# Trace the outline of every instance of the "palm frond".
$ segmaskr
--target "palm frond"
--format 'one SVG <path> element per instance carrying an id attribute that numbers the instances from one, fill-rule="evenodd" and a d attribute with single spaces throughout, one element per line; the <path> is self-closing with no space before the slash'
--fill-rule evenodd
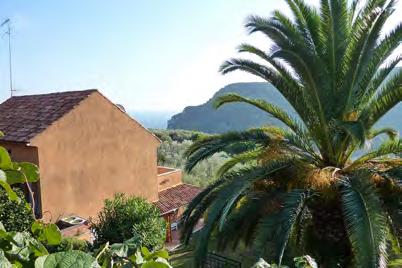
<path id="1" fill-rule="evenodd" d="M 275 246 L 274 253 L 280 266 L 281 265 L 283 256 L 288 243 L 288 241 L 295 224 L 302 213 L 310 194 L 302 190 L 294 190 L 291 192 L 283 195 L 282 200 L 283 207 L 275 214 L 268 215 L 262 219 L 258 226 L 254 248 L 256 248 L 260 255 L 264 254 L 267 245 L 271 245 L 270 241 Z"/>
<path id="2" fill-rule="evenodd" d="M 235 144 L 249 141 L 254 143 L 256 145 L 267 145 L 271 140 L 271 136 L 261 128 L 259 129 L 252 129 L 240 132 L 230 132 L 225 134 L 213 135 L 201 138 L 195 141 L 187 150 L 184 155 L 187 159 L 185 166 L 185 171 L 191 171 L 197 163 L 210 157 L 215 154 L 219 152 L 223 152 L 229 147 Z"/>
<path id="3" fill-rule="evenodd" d="M 233 249 L 237 248 L 239 241 L 244 241 L 247 246 L 248 246 L 254 236 L 253 235 L 262 212 L 261 211 L 264 206 L 269 205 L 270 200 L 274 199 L 275 194 L 260 192 L 251 192 L 243 197 L 236 205 L 227 217 L 223 227 L 221 231 L 217 233 L 218 243 L 218 248 L 222 250 L 226 249 L 230 244 Z"/>
<path id="4" fill-rule="evenodd" d="M 352 35 L 350 35 L 351 39 L 348 44 L 343 62 L 344 66 L 343 69 L 346 70 L 344 81 L 350 81 L 349 83 L 345 83 L 343 91 L 344 97 L 342 109 L 346 112 L 349 112 L 353 110 L 352 104 L 353 104 L 356 96 L 359 95 L 359 79 L 365 71 L 365 68 L 372 52 L 375 46 L 381 30 L 384 23 L 387 18 L 385 10 L 379 9 L 372 9 L 366 16 L 362 17 L 360 23 L 357 24 Z"/>
<path id="5" fill-rule="evenodd" d="M 395 76 L 383 86 L 382 90 L 374 97 L 370 101 L 362 112 L 361 117 L 365 124 L 368 128 L 372 126 L 382 118 L 382 117 L 399 103 L 402 101 L 402 72 L 400 72 Z"/>
<path id="6" fill-rule="evenodd" d="M 303 0 L 285 0 L 293 13 L 297 25 L 299 29 L 303 34 L 305 41 L 305 43 L 309 44 L 312 50 L 317 49 L 315 44 L 318 40 L 318 39 L 319 17 L 315 9 L 310 7 L 305 4 Z"/>
<path id="7" fill-rule="evenodd" d="M 367 87 L 368 78 L 372 78 L 375 73 L 379 67 L 379 64 L 383 63 L 383 62 L 390 53 L 392 53 L 392 49 L 388 49 L 385 54 L 376 52 L 377 45 L 380 39 L 380 35 L 383 28 L 385 24 L 388 19 L 394 11 L 395 0 L 390 0 L 382 10 L 378 12 L 378 15 L 374 15 L 375 19 L 374 21 L 369 23 L 366 28 L 368 28 L 367 34 L 365 38 L 363 49 L 360 53 L 358 64 L 356 71 L 357 75 L 356 84 L 352 84 L 352 90 L 350 96 L 356 99 L 363 95 L 362 92 L 366 92 L 365 91 Z M 349 110 L 353 108 L 354 103 L 353 101 L 348 105 L 350 106 Z"/>
<path id="8" fill-rule="evenodd" d="M 219 97 L 215 100 L 214 105 L 215 108 L 218 108 L 225 104 L 236 102 L 240 102 L 249 104 L 258 108 L 266 112 L 283 123 L 296 133 L 304 133 L 304 127 L 301 122 L 292 117 L 285 111 L 281 108 L 275 105 L 260 99 L 252 99 L 243 97 L 237 94 L 231 93 L 233 94 L 227 94 Z"/>
<path id="9" fill-rule="evenodd" d="M 337 92 L 342 81 L 339 76 L 342 62 L 341 60 L 345 53 L 350 30 L 349 23 L 349 17 L 346 0 L 334 1 L 322 0 L 320 14 L 321 19 L 320 26 L 320 54 L 328 67 L 328 71 L 331 75 L 331 88 L 332 92 Z"/>
<path id="10" fill-rule="evenodd" d="M 370 76 L 365 77 L 363 80 L 370 79 L 369 83 L 365 82 L 366 85 L 365 88 L 366 89 L 361 91 L 361 95 L 356 97 L 356 99 L 361 98 L 359 101 L 360 105 L 360 109 L 365 107 L 368 103 L 368 101 L 372 99 L 375 93 L 379 91 L 382 85 L 386 82 L 389 77 L 389 76 L 395 69 L 402 59 L 402 57 L 398 56 L 396 58 L 392 60 L 384 67 L 378 70 L 378 66 L 377 65 L 377 70 L 374 76 L 370 77 Z"/>
<path id="11" fill-rule="evenodd" d="M 259 149 L 255 149 L 257 150 L 248 151 L 235 155 L 221 166 L 216 173 L 216 177 L 218 178 L 223 177 L 225 173 L 226 173 L 237 165 L 239 164 L 243 164 L 259 160 L 262 155 L 264 152 L 264 150 Z"/>
<path id="12" fill-rule="evenodd" d="M 381 175 L 385 176 L 390 179 L 394 180 L 397 185 L 402 188 L 402 166 L 400 165 L 395 167 L 394 167 L 382 173 Z"/>
<path id="13" fill-rule="evenodd" d="M 302 120 L 307 124 L 312 125 L 314 117 L 311 116 L 313 110 L 312 109 L 300 84 L 299 78 L 294 76 L 290 71 L 288 66 L 284 66 L 284 64 L 277 59 L 273 58 L 268 54 L 261 50 L 249 44 L 243 44 L 239 46 L 239 52 L 247 52 L 256 55 L 266 61 L 270 67 L 267 67 L 270 72 L 262 69 L 258 76 L 274 85 L 281 94 L 291 105 Z M 239 59 L 233 59 L 226 62 L 221 66 L 221 72 L 225 73 L 237 70 L 244 70 L 244 68 L 253 68 L 254 65 L 250 62 Z M 244 64 L 246 66 L 239 67 Z"/>
<path id="14" fill-rule="evenodd" d="M 292 160 L 288 159 L 284 161 L 272 161 L 269 165 L 263 166 L 253 166 L 237 170 L 226 174 L 225 177 L 226 182 L 219 187 L 214 198 L 214 202 L 210 205 L 206 214 L 203 229 L 199 232 L 199 236 L 194 253 L 195 253 L 195 261 L 199 264 L 205 259 L 207 252 L 208 244 L 208 240 L 213 230 L 219 223 L 219 221 L 224 222 L 226 221 L 226 217 L 233 205 L 238 200 L 245 190 L 249 187 L 256 181 L 267 177 L 271 174 L 289 166 Z M 207 210 L 202 209 L 204 213 Z"/>
<path id="15" fill-rule="evenodd" d="M 373 139 L 378 136 L 383 134 L 387 135 L 390 140 L 394 140 L 399 136 L 399 132 L 396 129 L 388 127 L 383 127 L 385 128 L 374 129 L 370 130 L 367 136 L 368 139 Z"/>
<path id="16" fill-rule="evenodd" d="M 213 202 L 216 197 L 218 192 L 222 186 L 226 182 L 226 178 L 221 178 L 223 179 L 218 180 L 211 184 L 199 194 L 194 198 L 192 200 L 188 205 L 182 216 L 183 227 L 181 231 L 181 241 L 187 246 L 192 236 L 194 228 L 202 217 L 204 213 L 208 207 Z"/>
<path id="17" fill-rule="evenodd" d="M 350 171 L 366 163 L 370 160 L 385 156 L 391 154 L 397 154 L 402 153 L 402 139 L 398 139 L 400 140 L 389 140 L 381 144 L 378 149 L 377 149 L 359 157 L 343 170 L 347 171 Z"/>
<path id="18" fill-rule="evenodd" d="M 354 255 L 355 262 L 358 267 L 377 268 L 386 268 L 387 252 L 387 240 L 386 242 L 388 228 L 387 221 L 382 209 L 380 201 L 376 193 L 375 188 L 369 181 L 366 174 L 360 173 L 349 179 L 345 178 L 343 182 L 342 197 L 342 204 L 346 227 Z"/>
<path id="19" fill-rule="evenodd" d="M 334 122 L 336 126 L 343 130 L 344 131 L 349 135 L 361 146 L 363 146 L 366 140 L 366 130 L 363 123 L 360 121 L 347 121 L 335 120 Z"/>

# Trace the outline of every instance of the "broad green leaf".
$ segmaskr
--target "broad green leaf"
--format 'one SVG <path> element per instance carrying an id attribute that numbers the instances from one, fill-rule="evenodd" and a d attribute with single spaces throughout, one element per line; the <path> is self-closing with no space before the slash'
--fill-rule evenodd
<path id="1" fill-rule="evenodd" d="M 139 250 L 137 250 L 136 253 L 129 257 L 129 258 L 133 263 L 138 265 L 144 263 L 144 259 Z"/>
<path id="2" fill-rule="evenodd" d="M 144 257 L 144 258 L 148 260 L 148 258 L 151 254 L 149 250 L 145 247 L 141 247 L 141 252 Z"/>
<path id="3" fill-rule="evenodd" d="M 36 259 L 35 264 L 35 268 L 73 268 L 71 267 L 78 268 L 91 268 L 89 267 L 96 268 L 101 266 L 96 262 L 95 258 L 88 254 L 77 250 L 71 250 L 73 251 L 60 252 L 40 257 Z"/>
<path id="4" fill-rule="evenodd" d="M 129 239 L 125 241 L 124 240 L 124 244 L 126 244 L 130 249 L 137 250 L 137 249 L 140 245 L 141 243 L 139 238 L 138 237 L 134 237 Z"/>
<path id="5" fill-rule="evenodd" d="M 149 261 L 141 265 L 141 268 L 170 268 L 171 266 L 165 263 L 156 261 Z"/>
<path id="6" fill-rule="evenodd" d="M 12 266 L 8 259 L 6 258 L 3 250 L 1 248 L 0 250 L 0 268 L 12 268 Z"/>
<path id="7" fill-rule="evenodd" d="M 32 224 L 31 229 L 32 232 L 37 239 L 42 242 L 45 242 L 50 245 L 56 245 L 60 244 L 62 237 L 61 233 L 58 227 L 54 224 L 45 224 L 41 222 L 37 221 Z"/>
<path id="8" fill-rule="evenodd" d="M 10 200 L 13 201 L 19 202 L 21 201 L 17 194 L 14 192 L 8 183 L 0 179 L 0 185 L 7 193 Z"/>
<path id="9" fill-rule="evenodd" d="M 7 177 L 6 173 L 2 170 L 0 168 L 0 186 L 3 187 L 4 191 L 5 189 L 6 191 L 10 200 L 19 202 L 20 200 L 16 193 L 11 189 L 10 185 L 7 181 Z"/>
<path id="10" fill-rule="evenodd" d="M 29 233 L 25 232 L 17 232 L 12 234 L 12 237 L 13 241 L 11 244 L 11 249 L 7 251 L 7 253 L 16 256 L 19 260 L 28 261 L 30 260 L 30 256 L 32 253 L 30 246 L 29 248 L 30 243 L 30 239 L 32 239 L 32 238 Z"/>
<path id="11" fill-rule="evenodd" d="M 31 163 L 25 162 L 20 162 L 22 163 L 17 163 L 18 167 L 25 175 L 29 183 L 30 182 L 35 182 L 39 180 L 39 170 L 37 166 Z"/>
<path id="12" fill-rule="evenodd" d="M 39 221 L 35 221 L 31 226 L 31 230 L 34 235 L 37 236 L 35 235 L 40 235 L 40 232 L 42 232 L 44 228 L 44 224 L 43 223 Z"/>
<path id="13" fill-rule="evenodd" d="M 11 185 L 15 184 L 26 183 L 26 179 L 22 171 L 16 170 L 6 170 L 4 171 L 6 175 L 7 183 Z"/>
<path id="14" fill-rule="evenodd" d="M 388 267 L 396 267 L 394 268 L 402 267 L 402 258 L 400 259 L 398 259 L 390 261 L 390 264 L 389 262 Z"/>
<path id="15" fill-rule="evenodd" d="M 118 256 L 119 257 L 127 257 L 129 248 L 128 247 L 126 244 L 122 243 L 116 243 L 112 245 L 111 244 L 110 250 L 111 248 L 112 253 Z"/>
<path id="16" fill-rule="evenodd" d="M 5 148 L 0 146 L 0 169 L 12 169 L 13 167 L 11 159 L 9 155 L 9 154 Z"/>
<path id="17" fill-rule="evenodd" d="M 171 267 L 168 261 L 167 260 L 167 259 L 159 257 L 157 259 L 156 257 L 156 262 L 160 262 L 165 264 L 169 267 Z"/>
<path id="18" fill-rule="evenodd" d="M 7 260 L 6 256 L 4 256 L 4 251 L 0 249 L 0 268 L 12 268 L 12 267 L 11 263 Z"/>
<path id="19" fill-rule="evenodd" d="M 49 253 L 46 248 L 42 243 L 37 240 L 33 238 L 31 238 L 29 242 L 29 247 L 33 254 L 37 257 L 44 256 L 44 255 L 48 255 Z"/>
<path id="20" fill-rule="evenodd" d="M 50 245 L 56 245 L 60 244 L 62 237 L 61 233 L 58 227 L 54 224 L 47 224 L 44 230 L 47 243 Z"/>
<path id="21" fill-rule="evenodd" d="M 12 235 L 11 234 L 7 232 L 3 224 L 0 221 L 0 239 L 2 239 L 10 242 L 13 241 Z"/>
<path id="22" fill-rule="evenodd" d="M 149 259 L 159 258 L 168 259 L 169 257 L 169 253 L 165 250 L 160 250 L 155 252 L 154 252 L 150 255 Z"/>
<path id="23" fill-rule="evenodd" d="M 7 181 L 7 177 L 5 172 L 4 171 L 0 169 L 0 181 Z"/>

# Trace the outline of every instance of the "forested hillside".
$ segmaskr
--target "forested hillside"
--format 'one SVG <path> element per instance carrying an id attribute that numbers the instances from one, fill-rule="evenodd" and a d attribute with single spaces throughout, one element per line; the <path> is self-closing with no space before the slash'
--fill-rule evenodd
<path id="1" fill-rule="evenodd" d="M 153 132 L 158 138 L 162 140 L 162 143 L 158 150 L 158 165 L 160 165 L 178 168 L 183 168 L 185 163 L 185 158 L 182 156 L 185 151 L 199 135 L 206 135 L 202 133 L 182 130 L 155 130 L 154 128 Z M 183 182 L 203 187 L 207 186 L 209 183 L 215 179 L 215 174 L 218 169 L 227 158 L 225 152 L 214 156 L 202 162 L 190 173 L 183 173 Z"/>
<path id="2" fill-rule="evenodd" d="M 246 104 L 239 103 L 226 105 L 217 110 L 213 109 L 213 102 L 217 97 L 225 94 L 234 92 L 246 97 L 263 99 L 272 102 L 289 111 L 291 108 L 286 101 L 275 89 L 271 84 L 260 82 L 262 83 L 239 83 L 231 84 L 219 90 L 210 100 L 203 104 L 198 106 L 190 106 L 185 108 L 183 112 L 173 116 L 168 122 L 168 129 L 178 129 L 195 130 L 210 133 L 223 133 L 229 131 L 233 131 L 256 127 L 267 124 L 279 124 L 279 121 L 269 116 L 265 113 L 256 108 Z"/>

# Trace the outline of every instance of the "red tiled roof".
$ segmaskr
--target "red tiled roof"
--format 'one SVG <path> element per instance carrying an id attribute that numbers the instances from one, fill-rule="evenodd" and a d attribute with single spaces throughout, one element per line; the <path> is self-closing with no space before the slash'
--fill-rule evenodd
<path id="1" fill-rule="evenodd" d="M 43 131 L 60 118 L 71 110 L 96 90 L 86 90 L 82 91 L 75 91 L 55 93 L 36 95 L 15 96 L 10 98 L 4 102 L 0 104 L 0 130 L 6 135 L 0 140 L 20 142 L 28 142 L 35 136 Z"/>
<path id="2" fill-rule="evenodd" d="M 196 196 L 203 190 L 198 187 L 192 185 L 186 184 L 181 184 L 174 187 L 159 192 L 159 200 L 155 204 L 160 210 L 162 215 L 175 209 L 177 209 L 186 205 Z"/>

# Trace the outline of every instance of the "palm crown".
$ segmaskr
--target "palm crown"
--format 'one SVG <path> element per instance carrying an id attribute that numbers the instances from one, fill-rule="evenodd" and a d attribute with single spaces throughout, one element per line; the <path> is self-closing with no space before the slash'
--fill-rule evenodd
<path id="1" fill-rule="evenodd" d="M 287 254 L 313 254 L 324 266 L 353 264 L 358 267 L 386 267 L 390 239 L 395 236 L 394 230 L 402 225 L 397 212 L 398 200 L 402 192 L 402 160 L 395 155 L 402 153 L 402 142 L 393 128 L 375 129 L 375 123 L 402 100 L 402 73 L 396 68 L 402 57 L 395 52 L 402 38 L 402 23 L 384 35 L 384 25 L 395 9 L 395 0 L 348 1 L 344 0 L 322 0 L 319 8 L 309 6 L 302 0 L 285 0 L 293 13 L 292 19 L 277 10 L 268 19 L 256 16 L 249 17 L 246 26 L 250 33 L 258 32 L 267 36 L 274 44 L 266 51 L 244 43 L 238 50 L 257 57 L 258 61 L 240 58 L 230 59 L 220 67 L 223 74 L 238 70 L 248 72 L 270 82 L 287 100 L 297 113 L 294 118 L 279 107 L 262 100 L 245 98 L 236 94 L 225 95 L 216 100 L 216 108 L 231 102 L 243 102 L 255 106 L 284 123 L 284 128 L 270 126 L 238 132 L 202 137 L 188 149 L 186 169 L 190 171 L 196 164 L 218 152 L 230 152 L 233 145 L 242 147 L 218 171 L 218 179 L 193 200 L 183 216 L 184 224 L 183 239 L 188 242 L 195 224 L 201 217 L 206 216 L 205 225 L 198 240 L 196 251 L 200 260 L 206 254 L 208 238 L 213 234 L 217 236 L 221 248 L 243 241 L 254 246 L 259 256 L 274 257 L 279 263 Z M 379 135 L 386 135 L 388 140 L 369 152 L 363 150 L 358 158 L 354 153 Z M 317 244 L 325 242 L 331 249 L 327 250 Z"/>

